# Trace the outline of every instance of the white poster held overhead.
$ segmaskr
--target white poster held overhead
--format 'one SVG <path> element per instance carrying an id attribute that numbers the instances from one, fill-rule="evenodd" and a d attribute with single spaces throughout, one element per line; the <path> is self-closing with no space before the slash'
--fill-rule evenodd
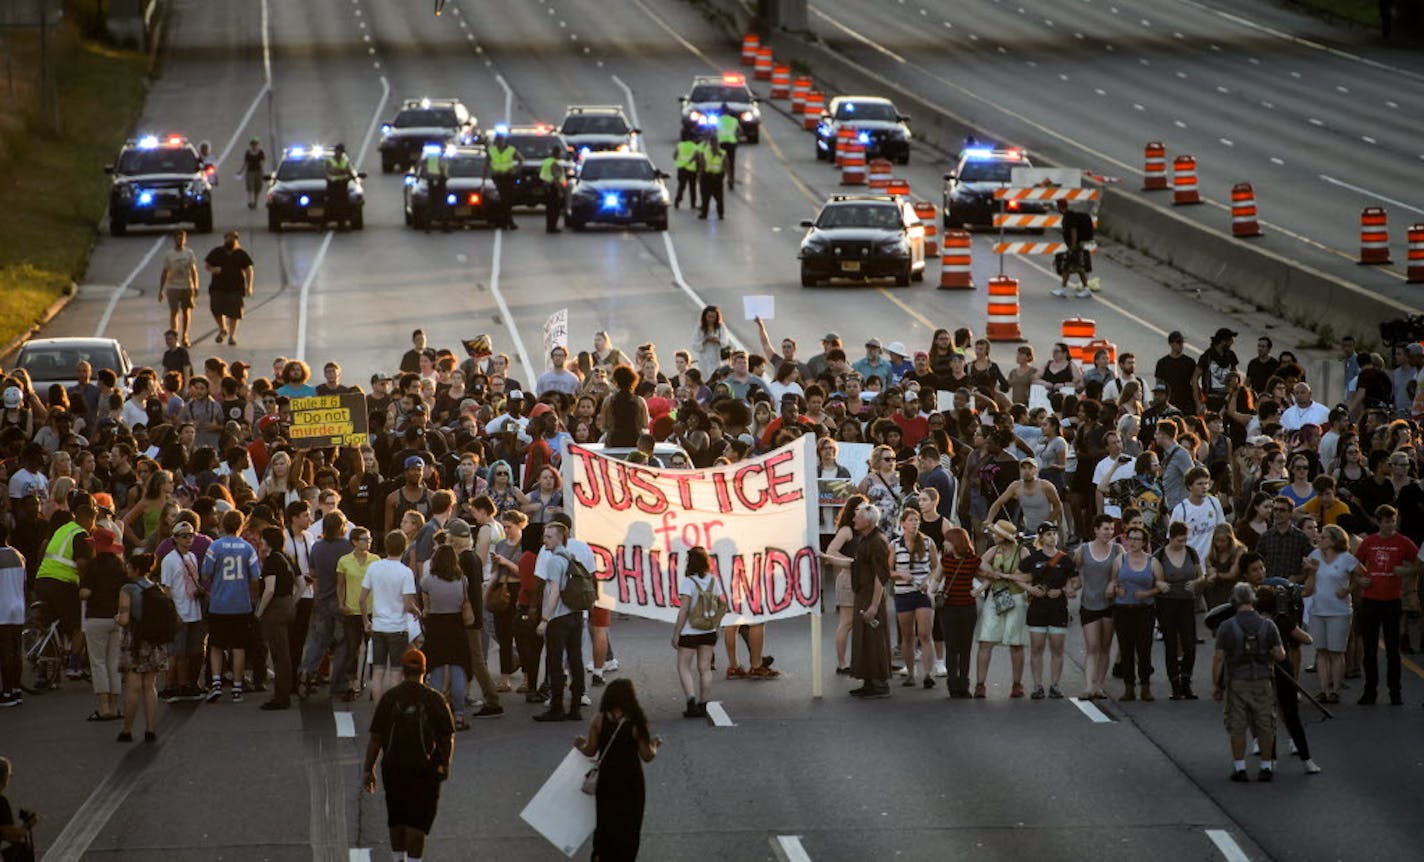
<path id="1" fill-rule="evenodd" d="M 775 313 L 775 300 L 773 295 L 751 295 L 743 297 L 744 313 L 744 319 L 750 321 L 760 318 L 765 321 L 774 319 Z"/>
<path id="2" fill-rule="evenodd" d="M 593 760 L 572 747 L 564 759 L 521 812 L 521 818 L 568 857 L 574 856 L 592 834 L 596 824 L 595 797 L 581 791 L 586 772 L 593 767 Z"/>
<path id="3" fill-rule="evenodd" d="M 546 370 L 552 370 L 552 363 L 549 357 L 555 346 L 562 347 L 568 353 L 568 308 L 558 310 L 548 317 L 543 326 L 543 337 L 544 355 Z"/>
<path id="4" fill-rule="evenodd" d="M 570 442 L 563 457 L 564 503 L 574 522 L 574 535 L 592 547 L 600 595 L 597 605 L 637 616 L 673 623 L 679 610 L 678 586 L 688 548 L 705 546 L 731 606 L 721 625 L 749 624 L 819 612 L 820 587 L 817 496 L 814 492 L 815 459 L 811 434 L 765 455 L 730 465 L 699 470 L 654 468 L 623 462 Z"/>

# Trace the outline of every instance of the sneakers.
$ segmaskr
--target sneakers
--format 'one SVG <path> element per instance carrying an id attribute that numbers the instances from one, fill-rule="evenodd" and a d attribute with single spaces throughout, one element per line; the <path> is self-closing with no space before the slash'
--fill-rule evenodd
<path id="1" fill-rule="evenodd" d="M 209 703 L 216 703 L 221 697 L 222 692 L 220 684 L 214 684 L 209 689 L 206 695 L 205 700 Z"/>
<path id="2" fill-rule="evenodd" d="M 231 702 L 236 703 L 240 703 L 244 701 L 244 694 L 242 688 L 234 688 L 231 693 Z"/>
<path id="3" fill-rule="evenodd" d="M 579 701 L 581 706 L 592 706 L 592 701 L 588 694 L 584 693 L 586 694 L 581 695 Z"/>
<path id="4" fill-rule="evenodd" d="M 913 675 L 908 675 L 901 684 L 904 687 L 913 687 L 916 685 L 916 681 Z M 928 682 L 932 683 L 932 679 L 929 679 Z"/>
<path id="5" fill-rule="evenodd" d="M 592 673 L 591 685 L 595 687 L 603 687 L 605 684 L 602 674 L 598 673 Z"/>
<path id="6" fill-rule="evenodd" d="M 1036 684 L 1033 689 L 1031 695 L 1031 699 L 1036 700 L 1040 700 L 1045 699 L 1046 695 L 1044 687 L 1040 684 Z"/>
<path id="7" fill-rule="evenodd" d="M 1147 702 L 1151 702 L 1155 700 L 1155 698 L 1149 685 L 1144 683 L 1140 687 L 1140 700 Z"/>
<path id="8" fill-rule="evenodd" d="M 1306 759 L 1303 764 L 1306 775 L 1314 775 L 1322 773 L 1322 768 L 1311 759 Z"/>
<path id="9" fill-rule="evenodd" d="M 6 692 L 0 695 L 0 708 L 8 708 L 20 706 L 22 703 L 18 694 L 11 692 Z"/>
<path id="10" fill-rule="evenodd" d="M 1273 781 L 1273 770 L 1264 768 L 1259 770 L 1257 777 L 1257 782 L 1268 783 Z"/>
<path id="11" fill-rule="evenodd" d="M 477 711 L 471 714 L 471 717 L 477 719 L 498 717 L 503 715 L 504 711 L 503 707 L 490 706 L 486 704 Z"/>
<path id="12" fill-rule="evenodd" d="M 563 721 L 565 718 L 564 710 L 551 708 L 543 713 L 533 716 L 532 719 L 539 722 L 554 722 Z"/>
<path id="13" fill-rule="evenodd" d="M 610 658 L 605 663 L 603 667 L 603 672 L 604 674 L 615 672 L 619 670 L 619 661 L 615 658 Z"/>
<path id="14" fill-rule="evenodd" d="M 1067 292 L 1064 288 L 1060 287 L 1055 287 L 1050 290 L 1051 295 L 1062 298 L 1067 296 Z"/>
<path id="15" fill-rule="evenodd" d="M 1081 288 L 1075 292 L 1075 298 L 1088 298 L 1092 296 L 1092 291 L 1087 288 Z"/>
<path id="16" fill-rule="evenodd" d="M 682 717 L 689 718 L 697 718 L 701 716 L 696 698 L 688 698 L 686 702 L 686 706 Z"/>
<path id="17" fill-rule="evenodd" d="M 1249 777 L 1246 771 L 1244 770 L 1236 770 L 1232 772 L 1230 779 L 1232 782 L 1241 783 L 1249 782 Z"/>
<path id="18" fill-rule="evenodd" d="M 525 702 L 529 704 L 542 704 L 547 701 L 547 697 L 537 691 L 525 693 Z"/>
<path id="19" fill-rule="evenodd" d="M 935 683 L 933 677 L 927 677 L 923 679 L 922 687 L 927 690 L 935 688 Z"/>
<path id="20" fill-rule="evenodd" d="M 1051 699 L 1062 699 L 1064 696 L 1058 685 L 1054 684 L 1049 686 L 1048 697 Z"/>
<path id="21" fill-rule="evenodd" d="M 937 660 L 934 664 L 933 673 L 935 677 L 943 678 L 947 677 L 947 668 L 943 660 Z"/>
<path id="22" fill-rule="evenodd" d="M 163 689 L 158 692 L 158 697 L 162 702 L 171 704 L 177 702 L 180 698 L 181 687 L 175 685 L 171 685 Z"/>

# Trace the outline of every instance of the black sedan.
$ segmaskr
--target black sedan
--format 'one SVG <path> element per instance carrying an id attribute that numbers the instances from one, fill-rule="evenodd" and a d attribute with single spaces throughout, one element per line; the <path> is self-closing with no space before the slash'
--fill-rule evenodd
<path id="1" fill-rule="evenodd" d="M 479 223 L 491 224 L 500 217 L 499 196 L 493 181 L 489 176 L 487 156 L 483 147 L 446 147 L 439 153 L 443 172 L 443 189 L 440 176 L 433 177 L 428 174 L 423 159 L 418 163 L 417 170 L 405 175 L 404 214 L 406 225 L 427 230 L 432 224 L 444 227 L 463 226 Z"/>
<path id="2" fill-rule="evenodd" d="M 833 279 L 864 281 L 877 278 L 893 278 L 900 287 L 923 279 L 925 267 L 923 226 L 910 203 L 899 196 L 877 195 L 835 195 L 830 198 L 814 221 L 802 221 L 801 226 L 808 229 L 800 249 L 802 287 L 812 287 Z"/>
<path id="3" fill-rule="evenodd" d="M 627 224 L 642 223 L 660 231 L 668 227 L 669 194 L 663 182 L 667 174 L 657 169 L 646 154 L 634 152 L 585 153 L 569 195 L 565 219 L 566 223 L 572 230 L 583 230 L 589 223 Z"/>

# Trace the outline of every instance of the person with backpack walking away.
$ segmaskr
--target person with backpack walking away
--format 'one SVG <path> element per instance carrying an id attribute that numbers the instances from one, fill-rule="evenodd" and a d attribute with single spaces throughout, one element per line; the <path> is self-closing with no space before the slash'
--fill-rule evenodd
<path id="1" fill-rule="evenodd" d="M 383 694 L 376 706 L 362 772 L 364 791 L 374 794 L 377 782 L 376 763 L 380 760 L 392 854 L 395 862 L 421 862 L 426 838 L 437 814 L 441 784 L 449 778 L 454 746 L 454 718 L 443 696 L 425 684 L 426 660 L 423 653 L 413 648 L 406 650 L 401 659 L 402 681 Z"/>
<path id="2" fill-rule="evenodd" d="M 703 546 L 695 546 L 687 551 L 685 572 L 679 586 L 679 610 L 672 639 L 673 646 L 676 651 L 679 677 L 687 703 L 683 715 L 688 718 L 705 717 L 713 677 L 712 664 L 715 654 L 718 630 L 729 606 L 720 580 L 712 574 L 708 552 Z M 692 670 L 696 660 L 697 671 Z"/>
<path id="3" fill-rule="evenodd" d="M 550 686 L 550 699 L 547 711 L 533 717 L 537 721 L 581 720 L 580 703 L 585 691 L 584 667 L 582 653 L 583 612 L 592 608 L 597 593 L 589 570 L 566 549 L 568 529 L 563 523 L 551 522 L 544 526 L 544 552 L 536 564 L 536 576 L 545 583 L 542 617 L 536 632 L 545 638 L 546 664 Z M 565 712 L 562 699 L 566 682 L 565 660 L 571 680 L 569 709 Z"/>
<path id="4" fill-rule="evenodd" d="M 1075 294 L 1077 298 L 1088 298 L 1098 287 L 1095 279 L 1090 281 L 1088 275 L 1092 270 L 1091 250 L 1086 246 L 1094 240 L 1094 225 L 1092 217 L 1089 213 L 1071 210 L 1067 199 L 1059 199 L 1056 204 L 1061 220 L 1060 225 L 1066 250 L 1055 255 L 1054 266 L 1061 279 L 1060 286 L 1051 290 L 1053 296 L 1066 297 L 1068 284 L 1072 275 L 1077 274 L 1082 285 Z"/>
<path id="5" fill-rule="evenodd" d="M 597 758 L 592 774 L 596 807 L 596 819 L 591 859 L 595 862 L 635 862 L 639 851 L 645 803 L 645 783 L 641 764 L 650 762 L 657 756 L 662 739 L 651 735 L 645 714 L 639 703 L 631 681 L 625 678 L 612 681 L 606 688 L 586 736 L 575 737 L 574 745 L 583 755 Z"/>
<path id="6" fill-rule="evenodd" d="M 173 640 L 179 625 L 178 611 L 168 588 L 150 577 L 155 566 L 152 554 L 135 554 L 127 560 L 128 583 L 121 588 L 115 621 L 122 629 L 119 669 L 124 676 L 123 730 L 117 736 L 118 742 L 131 742 L 133 728 L 142 695 L 145 728 L 144 742 L 156 742 L 157 678 L 167 667 L 167 645 Z"/>
<path id="7" fill-rule="evenodd" d="M 1246 771 L 1246 732 L 1249 727 L 1260 746 L 1260 765 L 1257 781 L 1268 782 L 1273 779 L 1275 747 L 1275 714 L 1276 698 L 1273 664 L 1285 660 L 1286 654 L 1276 624 L 1255 612 L 1256 592 L 1250 584 L 1242 582 L 1233 587 L 1230 601 L 1237 613 L 1218 627 L 1213 662 L 1213 700 L 1225 703 L 1225 725 L 1229 736 L 1233 759 L 1232 782 L 1250 781 Z"/>

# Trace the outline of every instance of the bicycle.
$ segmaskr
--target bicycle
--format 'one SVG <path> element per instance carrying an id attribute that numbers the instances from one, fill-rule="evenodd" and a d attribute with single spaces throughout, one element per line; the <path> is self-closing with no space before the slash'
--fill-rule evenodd
<path id="1" fill-rule="evenodd" d="M 22 656 L 25 667 L 29 669 L 31 685 L 25 685 L 22 679 L 21 688 L 25 693 L 37 695 L 60 688 L 64 678 L 64 669 L 71 653 L 71 641 L 61 626 L 59 617 L 51 615 L 48 605 L 42 601 L 35 601 L 30 605 L 26 623 L 22 633 Z"/>

